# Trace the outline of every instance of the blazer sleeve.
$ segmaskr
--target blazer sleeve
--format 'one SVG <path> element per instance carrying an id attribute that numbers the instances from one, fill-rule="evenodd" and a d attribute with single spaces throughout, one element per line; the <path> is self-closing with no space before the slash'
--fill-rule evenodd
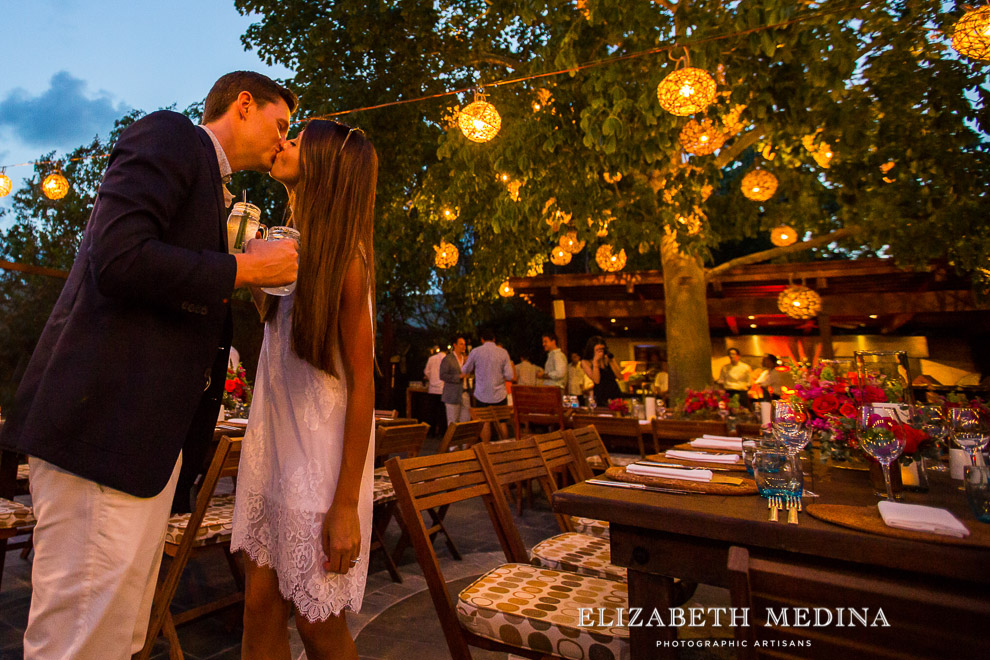
<path id="1" fill-rule="evenodd" d="M 443 359 L 440 366 L 439 376 L 441 380 L 447 383 L 456 383 L 460 382 L 461 371 L 456 359 L 452 353 Z"/>
<path id="2" fill-rule="evenodd" d="M 214 304 L 229 299 L 234 287 L 236 261 L 233 256 L 214 250 L 196 251 L 167 243 L 162 239 L 173 223 L 187 221 L 179 212 L 187 207 L 190 192 L 203 174 L 197 158 L 201 145 L 190 121 L 177 113 L 159 112 L 139 120 L 122 134 L 114 148 L 86 231 L 92 234 L 88 252 L 92 274 L 102 295 L 186 311 L 191 302 Z"/>

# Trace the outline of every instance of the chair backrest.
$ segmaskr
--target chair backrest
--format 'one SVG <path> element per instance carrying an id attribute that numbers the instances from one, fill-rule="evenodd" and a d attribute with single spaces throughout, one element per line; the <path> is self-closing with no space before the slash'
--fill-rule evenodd
<path id="1" fill-rule="evenodd" d="M 734 608 L 750 607 L 748 625 L 735 628 L 735 635 L 740 644 L 740 657 L 876 659 L 881 658 L 982 658 L 986 652 L 985 624 L 990 618 L 990 601 L 983 590 L 972 585 L 889 577 L 847 565 L 812 567 L 780 561 L 755 558 L 743 547 L 731 547 L 729 553 L 730 597 Z M 796 646 L 789 653 L 783 644 L 772 644 L 778 640 L 809 641 L 811 648 Z M 796 608 L 808 608 L 804 616 L 811 625 L 803 627 Z M 767 640 L 766 657 L 754 645 Z"/>
<path id="2" fill-rule="evenodd" d="M 665 440 L 677 442 L 684 442 L 708 434 L 724 436 L 728 434 L 725 422 L 718 420 L 678 420 L 653 418 L 652 423 L 654 436 L 659 440 Z"/>
<path id="3" fill-rule="evenodd" d="M 453 450 L 460 449 L 466 449 L 480 441 L 482 432 L 486 422 L 481 420 L 473 420 L 475 421 L 457 422 L 449 424 L 444 436 L 441 441 L 438 451 L 442 453 Z"/>
<path id="4" fill-rule="evenodd" d="M 393 419 L 397 417 L 398 411 L 394 409 L 390 410 L 374 409 L 374 416 L 376 420 Z"/>
<path id="5" fill-rule="evenodd" d="M 636 440 L 637 448 L 641 456 L 645 456 L 644 435 L 644 429 L 638 418 L 575 414 L 572 421 L 575 427 L 592 425 L 596 428 L 600 436 L 612 438 L 630 438 Z"/>
<path id="6" fill-rule="evenodd" d="M 562 430 L 565 425 L 562 390 L 558 387 L 548 386 L 517 386 L 512 389 L 515 437 L 521 438 L 521 426 L 525 426 L 528 431 L 530 421 L 542 424 L 555 425 Z"/>
<path id="7" fill-rule="evenodd" d="M 509 510 L 490 463 L 471 449 L 406 459 L 392 458 L 385 463 L 394 488 L 401 517 L 414 548 L 425 578 L 452 656 L 456 658 L 471 658 L 459 620 L 422 515 L 424 511 L 479 497 L 484 501 L 507 561 L 529 563 L 528 553 L 511 518 Z"/>
<path id="8" fill-rule="evenodd" d="M 742 437 L 760 437 L 762 433 L 762 426 L 758 423 L 744 423 L 737 423 L 735 435 Z"/>
<path id="9" fill-rule="evenodd" d="M 393 426 L 386 426 L 380 425 L 376 426 L 375 439 L 375 459 L 397 455 L 401 455 L 410 457 L 418 456 L 426 439 L 429 427 L 425 422 L 407 425 Z"/>
<path id="10" fill-rule="evenodd" d="M 510 436 L 507 429 L 507 423 L 512 421 L 514 416 L 513 407 L 508 405 L 497 406 L 475 407 L 470 408 L 470 415 L 472 420 L 481 420 L 493 428 L 496 436 L 498 440 L 507 440 Z"/>
<path id="11" fill-rule="evenodd" d="M 609 453 L 594 425 L 588 425 L 575 428 L 566 432 L 565 437 L 573 453 L 579 457 L 584 457 L 586 464 L 588 458 L 597 457 L 601 460 L 605 469 L 613 466 Z"/>
<path id="12" fill-rule="evenodd" d="M 395 418 L 380 419 L 376 419 L 376 426 L 406 426 L 420 423 L 420 420 L 415 418 L 403 418 L 393 417 Z"/>
<path id="13" fill-rule="evenodd" d="M 563 431 L 555 431 L 531 436 L 536 443 L 547 466 L 553 472 L 564 470 L 573 482 L 579 482 L 591 476 L 590 468 L 584 458 L 576 456 L 567 442 Z"/>

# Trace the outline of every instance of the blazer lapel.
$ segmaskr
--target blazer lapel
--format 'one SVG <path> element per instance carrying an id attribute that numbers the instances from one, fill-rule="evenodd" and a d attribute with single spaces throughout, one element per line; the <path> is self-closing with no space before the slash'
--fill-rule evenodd
<path id="1" fill-rule="evenodd" d="M 216 151 L 212 141 L 205 131 L 201 129 L 197 131 L 200 140 L 206 152 L 205 155 L 212 180 L 217 213 L 217 223 L 220 252 L 228 252 L 224 199 L 223 201 L 223 188 Z"/>

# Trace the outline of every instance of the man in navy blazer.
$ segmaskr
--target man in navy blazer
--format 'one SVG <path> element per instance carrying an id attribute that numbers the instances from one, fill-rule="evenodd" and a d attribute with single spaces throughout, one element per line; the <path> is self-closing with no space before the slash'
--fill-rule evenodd
<path id="1" fill-rule="evenodd" d="M 24 658 L 125 658 L 143 646 L 170 508 L 183 452 L 202 455 L 218 415 L 232 331 L 229 301 L 235 286 L 278 286 L 296 280 L 297 256 L 293 241 L 251 241 L 245 254 L 227 254 L 224 177 L 237 170 L 269 171 L 284 141 L 297 100 L 292 92 L 256 72 L 236 72 L 219 78 L 206 100 L 203 126 L 196 126 L 180 113 L 155 111 L 127 128 L 114 146 L 77 257 L 25 373 L 0 440 L 2 446 L 30 456 L 32 498 L 37 518 L 32 601 L 24 643 Z"/>

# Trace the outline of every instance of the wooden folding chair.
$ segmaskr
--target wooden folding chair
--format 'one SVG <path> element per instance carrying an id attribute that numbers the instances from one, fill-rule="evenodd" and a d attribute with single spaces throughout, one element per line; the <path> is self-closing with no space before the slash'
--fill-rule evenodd
<path id="1" fill-rule="evenodd" d="M 645 457 L 646 453 L 644 441 L 644 434 L 649 434 L 652 440 L 654 452 L 659 452 L 659 446 L 656 439 L 649 431 L 645 431 L 637 418 L 575 414 L 573 418 L 573 427 L 595 426 L 600 436 L 607 438 L 616 438 L 631 439 L 635 441 L 641 457 Z"/>
<path id="2" fill-rule="evenodd" d="M 170 646 L 170 658 L 179 659 L 183 657 L 176 627 L 182 624 L 242 602 L 244 585 L 242 573 L 230 551 L 234 502 L 234 496 L 213 497 L 217 483 L 222 477 L 236 477 L 242 440 L 222 435 L 200 488 L 194 511 L 189 514 L 178 514 L 171 517 L 167 526 L 164 552 L 172 559 L 164 576 L 160 576 L 153 602 L 151 616 L 144 647 L 132 657 L 136 660 L 148 660 L 158 635 L 163 633 Z M 192 553 L 204 551 L 211 548 L 220 548 L 225 556 L 238 588 L 236 593 L 173 615 L 170 608 L 180 580 Z"/>
<path id="3" fill-rule="evenodd" d="M 585 458 L 585 463 L 589 469 L 584 478 L 590 478 L 594 474 L 601 473 L 613 466 L 611 457 L 594 424 L 585 426 L 578 426 L 565 432 L 565 440 L 574 455 Z"/>
<path id="4" fill-rule="evenodd" d="M 398 415 L 398 411 L 394 409 L 392 410 L 374 409 L 374 417 L 376 421 L 379 421 L 389 419 L 395 419 Z"/>
<path id="5" fill-rule="evenodd" d="M 654 438 L 657 443 L 663 442 L 664 448 L 689 441 L 707 434 L 724 436 L 728 435 L 726 423 L 722 421 L 712 420 L 677 420 L 652 418 L 652 425 Z"/>
<path id="6" fill-rule="evenodd" d="M 402 517 L 411 537 L 453 660 L 471 660 L 470 646 L 540 660 L 568 657 L 626 657 L 628 653 L 628 628 L 580 626 L 579 608 L 602 608 L 607 617 L 628 603 L 628 588 L 620 582 L 531 566 L 490 463 L 483 461 L 473 449 L 410 459 L 390 459 L 386 465 L 395 488 Z M 507 561 L 475 581 L 452 600 L 422 514 L 439 506 L 445 507 L 474 498 L 482 498 Z"/>
<path id="7" fill-rule="evenodd" d="M 499 440 L 505 440 L 512 437 L 508 430 L 514 415 L 512 406 L 508 405 L 498 406 L 474 407 L 470 408 L 470 415 L 472 420 L 481 420 L 494 430 L 494 434 L 489 434 Z"/>
<path id="8" fill-rule="evenodd" d="M 376 427 L 407 426 L 419 424 L 420 420 L 413 418 L 402 418 L 396 417 L 394 418 L 376 419 Z"/>
<path id="9" fill-rule="evenodd" d="M 482 430 L 487 422 L 480 420 L 463 422 L 457 422 L 449 424 L 446 432 L 439 445 L 438 453 L 444 453 L 449 451 L 469 448 L 481 440 Z"/>
<path id="10" fill-rule="evenodd" d="M 566 425 L 563 404 L 562 391 L 559 387 L 545 386 L 517 386 L 512 388 L 513 406 L 514 413 L 513 421 L 516 440 L 522 438 L 522 428 L 525 427 L 525 433 L 530 434 L 530 423 L 538 424 L 563 430 Z"/>
<path id="11" fill-rule="evenodd" d="M 990 602 L 983 588 L 956 581 L 939 581 L 873 572 L 852 564 L 838 563 L 811 566 L 785 561 L 752 557 L 746 548 L 735 546 L 729 549 L 730 596 L 733 608 L 749 608 L 748 625 L 735 627 L 735 636 L 739 644 L 737 656 L 746 660 L 766 657 L 862 660 L 917 658 L 978 658 L 987 653 L 985 625 L 990 618 Z M 806 608 L 804 615 L 812 624 L 805 626 L 797 621 L 797 608 Z M 825 625 L 816 625 L 815 617 L 824 617 L 826 613 L 833 619 Z M 889 627 L 878 622 L 877 614 L 880 610 Z"/>

